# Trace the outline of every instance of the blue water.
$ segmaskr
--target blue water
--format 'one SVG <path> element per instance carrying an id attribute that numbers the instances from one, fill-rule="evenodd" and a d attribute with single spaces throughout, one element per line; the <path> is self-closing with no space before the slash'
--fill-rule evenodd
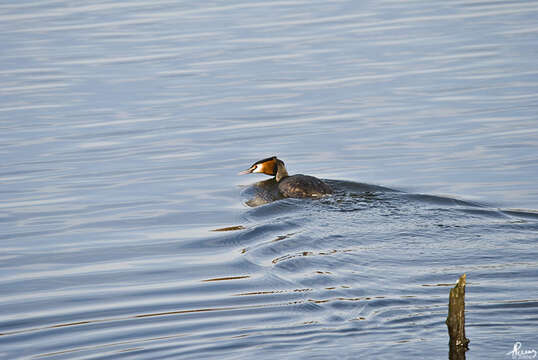
<path id="1" fill-rule="evenodd" d="M 301 359 L 443 359 L 448 357 L 447 308 L 449 290 L 463 272 L 467 274 L 467 359 L 508 359 L 516 341 L 525 349 L 538 349 L 538 61 L 538 2 L 442 1 L 266 1 L 250 2 L 102 1 L 86 3 L 47 0 L 0 2 L 0 359 L 268 359 L 278 358 Z M 309 174 L 328 180 L 336 194 L 320 200 L 290 199 L 268 202 L 257 182 L 268 177 L 235 175 L 258 160 L 275 154 L 285 161 L 289 172 Z"/>

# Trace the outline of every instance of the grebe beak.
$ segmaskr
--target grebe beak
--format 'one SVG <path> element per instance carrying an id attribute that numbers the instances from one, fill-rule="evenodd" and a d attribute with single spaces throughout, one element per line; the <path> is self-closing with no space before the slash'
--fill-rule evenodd
<path id="1" fill-rule="evenodd" d="M 252 167 L 248 169 L 240 172 L 239 171 L 238 175 L 243 175 L 251 173 L 256 169 L 256 167 Z"/>

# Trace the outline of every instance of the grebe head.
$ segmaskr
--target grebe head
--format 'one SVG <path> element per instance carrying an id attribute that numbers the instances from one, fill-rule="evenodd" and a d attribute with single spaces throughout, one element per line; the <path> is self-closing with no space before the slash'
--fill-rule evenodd
<path id="1" fill-rule="evenodd" d="M 277 167 L 278 162 L 284 163 L 275 156 L 272 157 L 268 158 L 256 162 L 248 169 L 240 172 L 239 175 L 247 174 L 252 173 L 263 173 L 271 176 L 275 176 L 278 170 L 278 165 Z"/>

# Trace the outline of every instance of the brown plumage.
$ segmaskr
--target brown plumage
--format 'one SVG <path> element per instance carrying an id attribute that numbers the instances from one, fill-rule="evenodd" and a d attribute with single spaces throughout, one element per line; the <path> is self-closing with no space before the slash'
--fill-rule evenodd
<path id="1" fill-rule="evenodd" d="M 319 197 L 332 193 L 331 187 L 321 180 L 312 176 L 304 175 L 300 174 L 289 176 L 283 161 L 274 156 L 256 162 L 247 170 L 240 172 L 240 174 L 257 173 L 263 173 L 275 177 L 280 193 L 285 197 L 301 198 L 308 197 Z"/>

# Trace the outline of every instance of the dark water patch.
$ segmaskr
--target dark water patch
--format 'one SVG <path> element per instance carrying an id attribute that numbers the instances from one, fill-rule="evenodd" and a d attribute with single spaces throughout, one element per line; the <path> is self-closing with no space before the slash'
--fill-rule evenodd
<path id="1" fill-rule="evenodd" d="M 494 209 L 476 209 L 472 208 L 474 209 L 460 209 L 458 210 L 462 212 L 471 215 L 475 215 L 481 217 L 485 217 L 501 219 L 506 218 L 506 216 L 502 211 Z"/>
<path id="2" fill-rule="evenodd" d="M 474 202 L 467 201 L 446 197 L 437 196 L 424 194 L 406 194 L 402 197 L 415 201 L 419 201 L 428 204 L 433 205 L 454 206 L 477 207 L 483 206 Z"/>
<path id="3" fill-rule="evenodd" d="M 246 275 L 244 276 L 240 276 L 224 277 L 218 278 L 206 279 L 202 280 L 203 282 L 222 281 L 236 280 L 243 279 L 247 279 L 251 277 Z"/>
<path id="4" fill-rule="evenodd" d="M 534 210 L 519 210 L 503 209 L 502 212 L 508 215 L 513 216 L 517 218 L 527 219 L 529 220 L 538 221 L 538 211 Z"/>
<path id="5" fill-rule="evenodd" d="M 217 232 L 224 231 L 235 231 L 247 229 L 244 226 L 240 225 L 236 226 L 232 226 L 221 228 L 211 230 Z"/>
<path id="6" fill-rule="evenodd" d="M 50 171 L 50 169 L 37 169 L 33 170 L 14 170 L 2 172 L 0 172 L 0 177 L 15 177 L 17 178 L 22 175 L 29 175 L 43 173 Z"/>
<path id="7" fill-rule="evenodd" d="M 247 227 L 239 232 L 235 232 L 223 235 L 216 238 L 212 237 L 202 240 L 198 240 L 182 243 L 180 247 L 187 249 L 190 247 L 199 248 L 201 244 L 205 249 L 216 248 L 229 248 L 244 247 L 268 237 L 274 236 L 275 233 L 279 234 L 283 232 L 288 232 L 296 228 L 296 224 L 290 221 L 283 221 L 279 223 L 274 223 L 262 224 L 251 227 Z"/>
<path id="8" fill-rule="evenodd" d="M 489 310 L 493 311 L 493 310 L 516 309 L 530 309 L 530 310 L 538 308 L 538 299 L 530 299 L 528 300 L 512 300 L 494 303 L 486 303 L 480 304 L 474 303 L 471 305 L 474 309 L 479 310 Z"/>
<path id="9" fill-rule="evenodd" d="M 301 199 L 290 199 L 290 198 L 271 202 L 254 208 L 248 211 L 244 216 L 249 220 L 261 219 L 273 216 L 277 216 L 281 217 L 290 216 L 295 212 L 300 212 L 303 208 Z"/>
<path id="10" fill-rule="evenodd" d="M 342 190 L 346 192 L 353 193 L 377 193 L 396 192 L 400 192 L 397 190 L 377 185 L 370 184 L 350 181 L 334 180 L 326 180 L 328 184 L 335 188 L 337 190 Z"/>

